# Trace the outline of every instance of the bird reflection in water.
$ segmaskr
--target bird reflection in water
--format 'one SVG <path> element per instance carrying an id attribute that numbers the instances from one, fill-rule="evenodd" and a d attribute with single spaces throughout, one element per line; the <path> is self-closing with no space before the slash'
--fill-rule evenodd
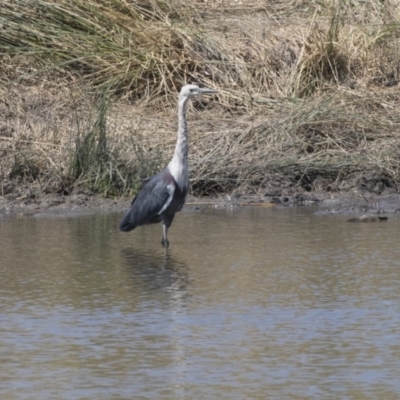
<path id="1" fill-rule="evenodd" d="M 131 279 L 136 289 L 146 292 L 159 291 L 169 294 L 169 300 L 178 300 L 182 301 L 187 295 L 187 288 L 189 280 L 188 271 L 188 267 L 174 258 L 172 254 L 168 252 L 164 254 L 153 252 L 146 252 L 130 248 L 126 248 L 121 251 L 122 257 L 125 261 L 129 275 L 129 279 Z"/>
<path id="2" fill-rule="evenodd" d="M 188 289 L 189 283 L 188 266 L 179 262 L 169 253 L 163 254 L 139 251 L 132 249 L 124 249 L 121 253 L 126 263 L 128 275 L 132 283 L 132 288 L 136 293 L 138 302 L 135 306 L 139 316 L 143 311 L 147 316 L 151 315 L 152 325 L 144 327 L 146 334 L 143 339 L 143 346 L 150 346 L 150 349 L 158 348 L 153 357 L 157 357 L 158 363 L 164 362 L 172 372 L 173 378 L 180 387 L 187 374 L 187 354 L 190 344 L 187 340 L 187 331 L 190 327 L 187 316 L 190 312 L 188 308 Z"/>

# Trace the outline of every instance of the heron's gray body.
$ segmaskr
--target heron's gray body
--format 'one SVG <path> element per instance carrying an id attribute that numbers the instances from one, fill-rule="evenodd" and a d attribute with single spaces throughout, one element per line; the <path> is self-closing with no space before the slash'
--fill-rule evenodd
<path id="1" fill-rule="evenodd" d="M 179 97 L 178 108 L 178 136 L 173 158 L 167 166 L 159 173 L 148 180 L 142 187 L 137 195 L 133 200 L 130 207 L 126 213 L 120 224 L 120 230 L 124 232 L 130 231 L 141 225 L 163 222 L 163 237 L 162 244 L 167 247 L 169 243 L 167 237 L 167 232 L 174 218 L 176 212 L 180 211 L 184 204 L 189 188 L 188 145 L 188 134 L 186 116 L 186 104 L 188 99 L 198 94 L 206 94 L 217 93 L 213 89 L 200 88 L 194 85 L 185 85 L 181 90 Z"/>
<path id="2" fill-rule="evenodd" d="M 147 224 L 162 222 L 168 229 L 172 223 L 176 212 L 180 211 L 184 204 L 189 187 L 189 179 L 184 185 L 179 186 L 167 167 L 158 174 L 154 176 L 144 184 L 139 192 L 132 202 L 130 207 L 120 224 L 120 230 L 124 232 L 128 232 L 139 226 Z"/>

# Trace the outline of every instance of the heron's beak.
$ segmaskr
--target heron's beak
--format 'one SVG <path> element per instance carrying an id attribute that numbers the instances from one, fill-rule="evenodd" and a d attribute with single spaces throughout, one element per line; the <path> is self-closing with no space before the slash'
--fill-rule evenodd
<path id="1" fill-rule="evenodd" d="M 199 88 L 199 94 L 214 94 L 219 93 L 216 90 L 207 88 Z"/>

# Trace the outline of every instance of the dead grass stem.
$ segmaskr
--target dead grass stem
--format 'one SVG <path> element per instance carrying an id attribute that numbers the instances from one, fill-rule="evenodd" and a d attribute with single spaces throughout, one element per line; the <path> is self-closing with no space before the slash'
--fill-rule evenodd
<path id="1" fill-rule="evenodd" d="M 385 177 L 385 188 L 399 189 L 400 140 L 397 87 L 399 83 L 400 6 L 395 0 L 362 2 L 298 0 L 269 2 L 253 0 L 247 2 L 200 0 L 101 1 L 5 0 L 0 10 L 0 170 L 3 192 L 19 186 L 40 184 L 40 191 L 68 191 L 81 187 L 107 195 L 133 194 L 142 179 L 162 167 L 171 155 L 175 140 L 177 92 L 184 83 L 195 82 L 216 88 L 220 92 L 217 101 L 195 102 L 190 111 L 191 127 L 191 164 L 193 189 L 196 194 L 239 191 L 256 191 L 266 194 L 297 190 L 347 190 L 358 185 L 352 177 L 370 173 Z"/>

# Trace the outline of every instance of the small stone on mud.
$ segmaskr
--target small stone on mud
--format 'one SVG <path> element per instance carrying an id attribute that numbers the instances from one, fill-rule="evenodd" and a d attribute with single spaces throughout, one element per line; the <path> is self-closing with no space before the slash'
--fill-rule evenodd
<path id="1" fill-rule="evenodd" d="M 365 214 L 355 218 L 348 219 L 347 222 L 378 222 L 387 221 L 389 217 L 385 216 L 376 216 Z"/>

